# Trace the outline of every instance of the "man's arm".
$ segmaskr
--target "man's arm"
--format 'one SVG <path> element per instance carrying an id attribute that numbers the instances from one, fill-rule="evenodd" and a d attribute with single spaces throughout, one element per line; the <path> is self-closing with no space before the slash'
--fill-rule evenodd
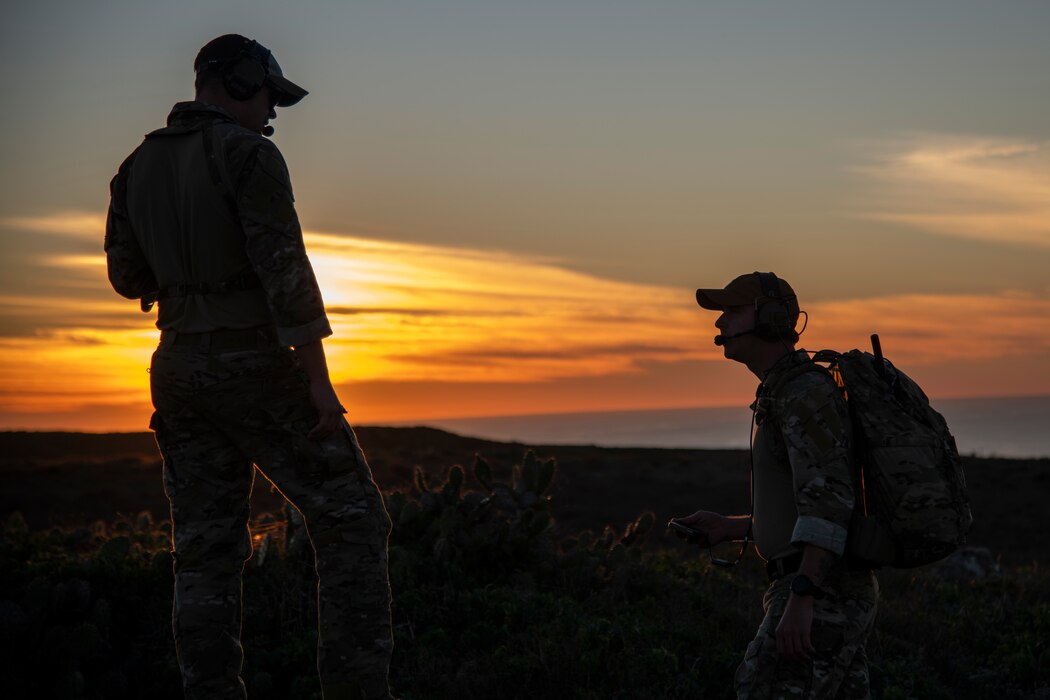
<path id="1" fill-rule="evenodd" d="M 799 392 L 783 410 L 780 424 L 793 474 L 796 506 L 799 514 L 791 539 L 793 544 L 801 547 L 803 556 L 798 575 L 806 575 L 819 589 L 843 554 L 854 503 L 848 410 L 836 387 L 819 375 L 812 373 L 799 378 Z M 792 592 L 776 632 L 778 652 L 793 660 L 810 658 L 814 651 L 811 638 L 813 597 Z"/>
<path id="2" fill-rule="evenodd" d="M 236 184 L 236 199 L 238 215 L 246 237 L 246 252 L 264 291 L 276 325 L 279 342 L 285 347 L 300 347 L 316 342 L 332 333 L 325 311 L 322 296 L 306 252 L 299 221 L 295 210 L 290 181 L 284 161 L 275 145 L 262 137 L 238 135 L 230 140 L 226 156 L 231 178 Z"/>
<path id="3" fill-rule="evenodd" d="M 236 191 L 237 210 L 246 238 L 246 251 L 263 288 L 276 325 L 279 344 L 293 348 L 309 380 L 311 401 L 318 415 L 318 422 L 307 435 L 312 439 L 324 439 L 339 430 L 345 412 L 331 383 L 322 339 L 332 334 L 319 287 L 305 249 L 302 232 L 295 209 L 290 180 L 284 161 L 275 145 L 266 140 L 252 137 L 239 139 L 230 144 L 227 161 L 232 170 L 231 179 L 238 183 Z"/>
<path id="4" fill-rule="evenodd" d="M 707 541 L 698 543 L 705 546 L 713 546 L 726 541 L 740 541 L 747 537 L 750 528 L 751 516 L 745 515 L 724 516 L 714 512 L 700 510 L 688 516 L 674 518 L 675 521 L 692 527 L 705 535 Z"/>
<path id="5" fill-rule="evenodd" d="M 131 155 L 121 166 L 117 174 L 110 183 L 111 200 L 107 218 L 104 247 L 107 258 L 108 277 L 115 291 L 129 299 L 140 298 L 157 291 L 158 283 L 143 254 L 140 246 L 134 234 L 127 212 L 127 171 L 135 155 Z"/>

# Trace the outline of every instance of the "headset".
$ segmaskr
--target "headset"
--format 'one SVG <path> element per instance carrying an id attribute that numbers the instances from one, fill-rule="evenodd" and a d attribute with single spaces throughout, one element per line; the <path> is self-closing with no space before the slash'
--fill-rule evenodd
<path id="1" fill-rule="evenodd" d="M 269 76 L 271 52 L 253 39 L 245 43 L 234 57 L 207 62 L 217 67 L 225 87 L 230 96 L 239 101 L 249 100 L 261 90 Z"/>
<path id="2" fill-rule="evenodd" d="M 783 295 L 780 291 L 780 281 L 773 272 L 756 272 L 762 289 L 762 297 L 755 300 L 756 320 L 754 331 L 761 339 L 770 341 L 783 340 L 795 341 L 799 338 L 794 328 L 799 313 L 792 308 L 792 302 L 797 309 L 796 295 Z"/>

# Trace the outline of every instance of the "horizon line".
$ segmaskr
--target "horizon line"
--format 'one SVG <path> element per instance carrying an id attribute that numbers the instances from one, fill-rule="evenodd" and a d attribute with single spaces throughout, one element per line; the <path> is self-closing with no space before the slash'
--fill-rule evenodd
<path id="1" fill-rule="evenodd" d="M 401 420 L 370 422 L 349 422 L 351 426 L 374 428 L 390 427 L 395 428 L 427 428 L 451 432 L 428 422 L 499 420 L 607 415 L 616 415 L 681 411 L 747 410 L 747 403 L 708 406 L 683 406 L 673 407 L 556 412 L 544 412 L 513 414 L 450 416 L 419 418 L 410 418 Z M 21 427 L 0 427 L 0 434 L 11 433 L 50 433 L 100 435 L 125 435 L 149 433 L 149 429 L 139 430 L 88 430 L 72 428 L 54 428 L 44 429 Z M 950 402 L 979 401 L 1010 401 L 1041 399 L 1050 400 L 1050 394 L 1023 394 L 1017 395 L 961 397 L 937 399 L 930 402 L 935 410 L 939 404 Z"/>

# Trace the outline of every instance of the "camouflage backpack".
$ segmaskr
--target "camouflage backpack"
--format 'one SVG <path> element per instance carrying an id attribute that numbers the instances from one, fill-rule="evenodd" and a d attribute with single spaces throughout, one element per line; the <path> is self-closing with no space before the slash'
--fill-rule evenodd
<path id="1" fill-rule="evenodd" d="M 856 505 L 847 536 L 846 557 L 851 566 L 862 568 L 911 568 L 941 560 L 963 544 L 972 519 L 961 462 L 954 439 L 942 415 L 932 408 L 926 395 L 914 381 L 883 358 L 877 336 L 872 336 L 874 354 L 855 349 L 842 354 L 826 349 L 813 354 L 813 360 L 788 373 L 778 384 L 801 372 L 817 370 L 831 375 L 846 399 L 853 428 L 854 451 L 860 472 L 854 476 L 857 489 Z"/>

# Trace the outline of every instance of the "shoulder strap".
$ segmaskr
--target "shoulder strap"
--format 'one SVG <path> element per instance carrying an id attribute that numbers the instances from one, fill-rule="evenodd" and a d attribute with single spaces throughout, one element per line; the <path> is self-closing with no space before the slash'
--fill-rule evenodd
<path id="1" fill-rule="evenodd" d="M 223 180 L 216 154 L 212 125 L 208 124 L 201 129 L 202 141 L 206 160 L 211 178 L 223 199 L 236 215 L 236 206 L 234 197 Z"/>
<path id="2" fill-rule="evenodd" d="M 182 136 L 196 132 L 200 133 L 206 162 L 211 179 L 225 202 L 235 211 L 235 199 L 223 179 L 219 161 L 216 154 L 216 149 L 213 123 L 200 123 L 202 124 L 169 126 L 154 130 L 146 135 L 145 139 L 174 136 Z"/>
<path id="3" fill-rule="evenodd" d="M 825 364 L 831 365 L 837 362 L 840 353 L 830 350 L 822 350 L 813 354 L 809 360 L 790 368 L 777 376 L 774 383 L 765 387 L 764 395 L 772 397 L 780 387 L 800 375 L 810 372 L 818 372 L 826 375 L 834 380 L 832 373 Z"/>

